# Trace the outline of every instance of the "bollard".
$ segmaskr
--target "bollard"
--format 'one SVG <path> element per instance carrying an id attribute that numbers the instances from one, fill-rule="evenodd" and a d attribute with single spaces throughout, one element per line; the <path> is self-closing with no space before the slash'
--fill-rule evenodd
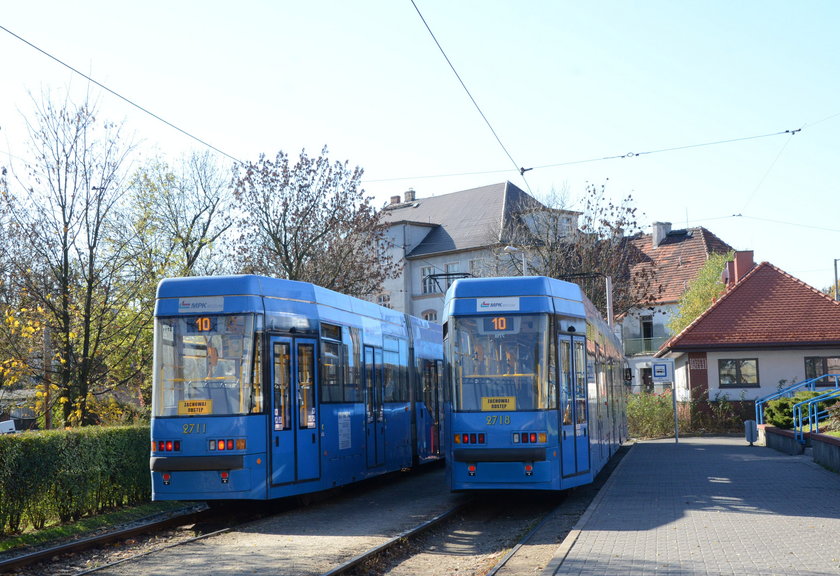
<path id="1" fill-rule="evenodd" d="M 754 442 L 756 442 L 758 438 L 757 424 L 755 420 L 744 420 L 745 432 L 745 438 L 749 445 L 753 446 Z"/>

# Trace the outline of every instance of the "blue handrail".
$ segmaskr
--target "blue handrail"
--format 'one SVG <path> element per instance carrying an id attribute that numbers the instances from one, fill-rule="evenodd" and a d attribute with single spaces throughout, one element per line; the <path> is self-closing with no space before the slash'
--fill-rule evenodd
<path id="1" fill-rule="evenodd" d="M 833 378 L 834 382 L 833 388 L 840 389 L 840 374 L 827 374 L 796 383 L 775 393 L 760 398 L 755 401 L 755 406 L 756 420 L 757 424 L 764 424 L 763 408 L 766 403 L 777 398 L 788 396 L 792 396 L 796 392 L 804 389 L 814 391 L 819 383 L 824 379 Z"/>
<path id="2" fill-rule="evenodd" d="M 826 419 L 829 409 L 819 410 L 819 403 L 826 400 L 834 398 L 840 398 L 840 389 L 835 389 L 821 394 L 815 397 L 796 403 L 793 407 L 793 417 L 795 429 L 795 437 L 800 443 L 805 444 L 805 439 L 804 435 L 805 419 L 802 415 L 802 408 L 807 406 L 807 424 L 809 432 L 819 432 L 819 422 Z"/>

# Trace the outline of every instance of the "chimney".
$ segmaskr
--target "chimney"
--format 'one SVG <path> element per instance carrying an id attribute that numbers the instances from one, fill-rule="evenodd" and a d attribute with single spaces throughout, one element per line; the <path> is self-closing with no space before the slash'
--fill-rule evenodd
<path id="1" fill-rule="evenodd" d="M 669 222 L 654 222 L 652 226 L 652 247 L 657 248 L 662 242 L 666 237 L 668 232 L 670 232 L 672 224 Z"/>
<path id="2" fill-rule="evenodd" d="M 390 203 L 393 205 L 400 204 L 400 196 L 398 195 L 393 195 L 395 196 L 391 196 Z"/>
<path id="3" fill-rule="evenodd" d="M 413 188 L 409 188 L 405 193 L 405 201 L 408 202 L 413 202 L 415 199 L 415 192 Z"/>
<path id="4" fill-rule="evenodd" d="M 734 258 L 734 283 L 738 282 L 755 266 L 754 259 L 754 253 L 751 251 L 736 251 Z"/>

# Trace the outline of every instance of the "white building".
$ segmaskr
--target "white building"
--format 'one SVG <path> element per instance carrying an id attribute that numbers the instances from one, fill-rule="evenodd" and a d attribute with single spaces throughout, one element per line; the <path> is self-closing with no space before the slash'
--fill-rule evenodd
<path id="1" fill-rule="evenodd" d="M 521 212 L 545 208 L 542 204 L 510 182 L 496 184 L 428 198 L 417 198 L 411 189 L 402 198 L 395 195 L 384 209 L 384 220 L 390 224 L 388 239 L 391 243 L 395 261 L 404 263 L 400 276 L 385 282 L 382 293 L 378 297 L 379 303 L 416 316 L 435 321 L 440 320 L 445 290 L 458 277 L 521 274 L 522 254 L 510 253 L 507 260 L 497 258 L 512 227 L 520 222 Z"/>

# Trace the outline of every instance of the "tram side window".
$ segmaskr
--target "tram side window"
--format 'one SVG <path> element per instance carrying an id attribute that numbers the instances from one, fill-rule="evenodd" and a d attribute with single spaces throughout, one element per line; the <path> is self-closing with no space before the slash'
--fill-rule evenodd
<path id="1" fill-rule="evenodd" d="M 274 379 L 273 385 L 274 393 L 274 430 L 289 430 L 291 423 L 291 399 L 290 395 L 291 389 L 290 385 L 291 379 L 290 346 L 288 342 L 283 342 L 274 344 L 274 365 L 273 369 Z"/>
<path id="2" fill-rule="evenodd" d="M 437 388 L 438 372 L 438 368 L 435 362 L 430 359 L 417 359 L 418 368 L 422 378 L 418 378 L 418 383 L 422 388 L 417 395 L 417 399 L 421 397 L 426 408 L 430 413 L 434 413 L 434 393 Z"/>
<path id="3" fill-rule="evenodd" d="M 297 345 L 297 370 L 299 414 L 298 419 L 298 427 L 302 429 L 316 428 L 315 385 L 314 379 L 315 375 L 315 352 L 313 344 L 303 344 L 301 343 Z"/>
<path id="4" fill-rule="evenodd" d="M 545 390 L 547 397 L 544 402 L 545 408 L 552 409 L 557 408 L 557 387 L 558 383 L 556 378 L 557 372 L 557 359 L 556 340 L 552 321 L 552 325 L 549 331 L 550 335 L 548 349 L 548 366 L 547 370 L 548 380 L 548 385 Z"/>
<path id="5" fill-rule="evenodd" d="M 407 366 L 402 362 L 399 354 L 395 352 L 386 351 L 383 353 L 384 369 L 384 402 L 407 402 L 409 397 L 407 374 Z"/>
<path id="6" fill-rule="evenodd" d="M 398 360 L 399 358 L 397 353 L 388 351 L 383 352 L 384 370 L 384 391 L 383 398 L 385 402 L 394 402 L 398 401 L 399 393 L 398 387 L 399 379 Z"/>
<path id="7" fill-rule="evenodd" d="M 342 327 L 343 344 L 344 386 L 344 402 L 359 402 L 361 399 L 361 375 L 360 371 L 361 363 L 361 343 L 360 332 L 358 328 Z"/>
<path id="8" fill-rule="evenodd" d="M 560 340 L 560 383 L 561 405 L 563 424 L 568 425 L 572 425 L 572 411 L 573 388 L 572 389 L 573 375 L 572 370 L 573 368 L 571 350 L 571 343 L 567 340 Z"/>
<path id="9" fill-rule="evenodd" d="M 586 411 L 587 405 L 587 371 L 586 354 L 583 341 L 575 341 L 574 343 L 575 387 L 575 407 L 576 423 L 581 424 L 586 423 L 587 419 L 587 415 Z"/>
<path id="10" fill-rule="evenodd" d="M 400 401 L 407 402 L 411 399 L 409 385 L 409 379 L 408 375 L 409 365 L 408 342 L 407 340 L 400 340 L 399 345 L 399 379 Z"/>
<path id="11" fill-rule="evenodd" d="M 249 412 L 253 414 L 263 412 L 262 374 L 262 367 L 261 363 L 262 351 L 261 340 L 257 339 L 254 355 L 254 364 L 252 370 L 252 374 Z"/>
<path id="12" fill-rule="evenodd" d="M 322 380 L 321 390 L 322 402 L 343 402 L 343 378 L 344 372 L 343 368 L 341 344 L 337 342 L 322 340 L 321 376 Z"/>

